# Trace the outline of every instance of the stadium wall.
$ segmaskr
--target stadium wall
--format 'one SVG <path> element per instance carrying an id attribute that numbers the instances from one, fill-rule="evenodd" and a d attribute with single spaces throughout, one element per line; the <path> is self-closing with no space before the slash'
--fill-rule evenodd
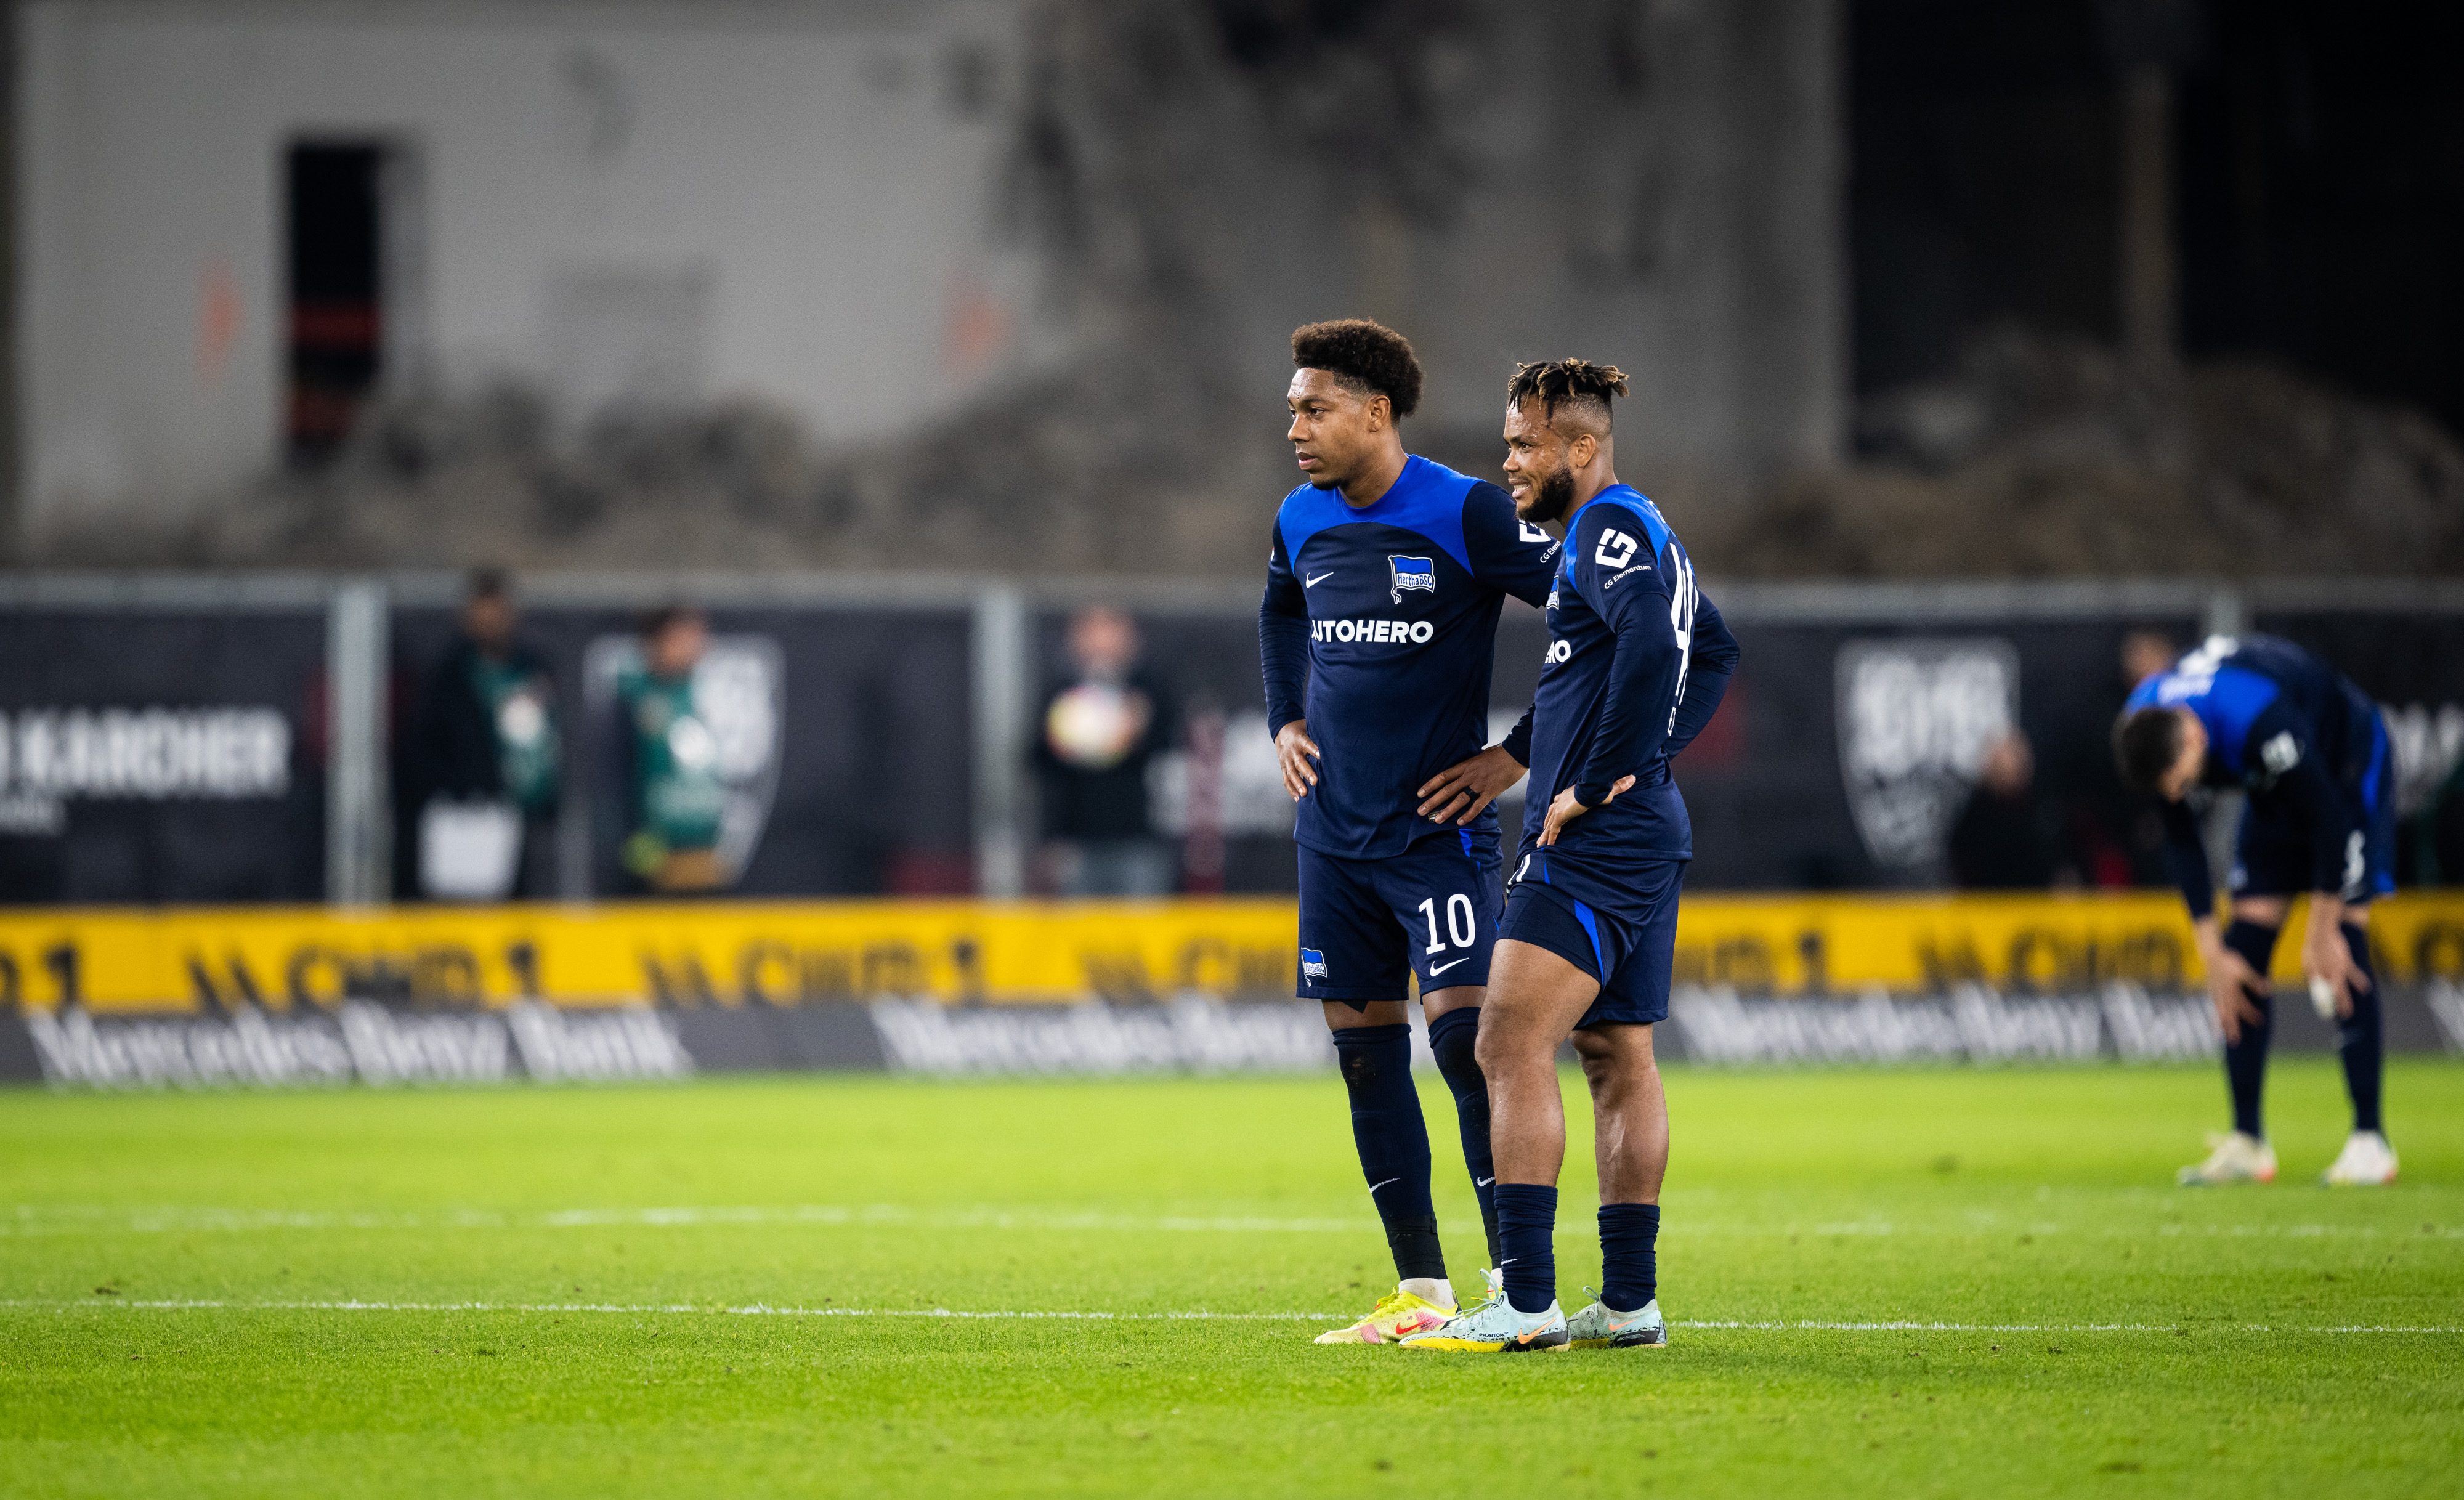
<path id="1" fill-rule="evenodd" d="M 812 5 L 784 0 L 496 6 L 417 0 L 341 6 L 276 0 L 242 5 L 42 0 L 20 7 L 17 199 L 23 385 L 20 542 L 120 514 L 165 522 L 278 464 L 286 417 L 285 150 L 298 143 L 371 144 L 387 154 L 380 352 L 391 389 L 522 381 L 580 415 L 613 401 L 673 405 L 754 393 L 790 408 L 826 440 L 888 407 L 931 415 L 1035 357 L 1034 266 L 992 232 L 992 188 L 1007 136 L 963 79 L 1013 66 L 1019 6 L 1002 0 Z"/>
<path id="2" fill-rule="evenodd" d="M 925 1073 L 1320 1067 L 1328 1055 L 1316 1005 L 1292 1002 L 1294 909 L 1282 899 L 1068 905 L 953 901 L 545 905 L 467 909 L 72 910 L 0 915 L 0 1076 L 103 1086 L 663 1077 L 745 1068 L 896 1069 Z M 2106 896 L 1691 897 L 1681 912 L 1672 1054 L 1714 1063 L 2189 1057 L 2213 1046 L 2186 918 L 2171 897 L 2139 893 Z M 2404 895 L 2381 904 L 2371 923 L 2378 973 L 2387 985 L 2390 1045 L 2464 1049 L 2464 894 Z M 2307 1012 L 2291 944 L 2278 947 L 2280 1046 L 2332 1047 L 2332 1028 Z"/>

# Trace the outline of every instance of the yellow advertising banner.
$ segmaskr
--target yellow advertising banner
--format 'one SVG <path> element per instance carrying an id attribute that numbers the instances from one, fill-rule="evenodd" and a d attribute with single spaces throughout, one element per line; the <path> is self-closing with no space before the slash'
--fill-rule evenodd
<path id="1" fill-rule="evenodd" d="M 529 996 L 580 1006 L 632 1002 L 797 1004 L 892 995 L 983 1003 L 1060 1003 L 1092 996 L 1130 1002 L 1189 990 L 1248 999 L 1290 994 L 1296 956 L 1295 911 L 1289 899 L 1226 899 L 1113 904 L 1002 904 L 957 900 L 649 903 L 389 908 L 58 909 L 0 914 L 0 1008 L 80 1002 L 96 1012 L 208 1010 L 250 1002 L 277 1011 L 363 998 L 447 1008 L 507 1004 Z M 2165 990 L 2197 980 L 2189 925 L 2177 899 L 2153 893 L 2053 896 L 1687 896 L 1682 910 L 1676 965 L 1679 982 L 1733 984 L 1749 992 L 1921 991 L 1974 981 L 2008 990 L 2078 992 L 2119 980 Z M 2380 974 L 2396 982 L 2464 974 L 2464 892 L 2409 893 L 2379 903 L 2371 921 Z M 2298 910 L 2276 958 L 2278 977 L 2298 975 Z"/>

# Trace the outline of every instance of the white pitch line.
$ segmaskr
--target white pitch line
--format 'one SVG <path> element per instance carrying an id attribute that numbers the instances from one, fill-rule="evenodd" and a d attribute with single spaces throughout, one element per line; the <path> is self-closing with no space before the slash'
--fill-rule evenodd
<path id="1" fill-rule="evenodd" d="M 979 1311 L 937 1309 L 883 1309 L 753 1305 L 734 1306 L 677 1304 L 520 1304 L 468 1301 L 437 1303 L 363 1300 L 251 1302 L 215 1299 L 113 1299 L 86 1300 L 0 1299 L 0 1307 L 42 1311 L 117 1310 L 144 1311 L 279 1311 L 429 1312 L 684 1314 L 803 1317 L 855 1317 L 1030 1320 L 1339 1320 L 1350 1314 L 1308 1312 L 1224 1312 L 1202 1311 L 1142 1312 L 1096 1311 Z"/>
<path id="2" fill-rule="evenodd" d="M 1332 1321 L 1350 1315 L 1342 1312 L 1133 1312 L 825 1308 L 759 1304 L 738 1305 L 564 1303 L 551 1304 L 346 1300 L 240 1301 L 218 1299 L 123 1299 L 91 1300 L 0 1299 L 0 1309 L 41 1311 L 167 1311 L 312 1312 L 688 1314 L 740 1316 L 968 1319 L 990 1320 L 1226 1321 Z M 2189 1325 L 2174 1323 L 2018 1324 L 1902 1320 L 1865 1321 L 1787 1320 L 1670 1320 L 1673 1327 L 1702 1330 L 1777 1332 L 1935 1332 L 1975 1334 L 2179 1334 Z M 2464 1325 L 2340 1325 L 2297 1327 L 2255 1324 L 2207 1325 L 2209 1331 L 2318 1335 L 2464 1335 Z"/>
<path id="3" fill-rule="evenodd" d="M 919 1210 L 900 1204 L 805 1204 L 779 1206 L 709 1206 L 590 1207 L 525 1213 L 473 1209 L 416 1212 L 359 1212 L 281 1209 L 45 1207 L 25 1204 L 0 1216 L 0 1238 L 105 1233 L 259 1232 L 300 1230 L 565 1229 L 609 1227 L 680 1228 L 765 1224 L 896 1228 L 976 1228 L 1114 1232 L 1325 1234 L 1376 1232 L 1375 1222 L 1335 1218 L 1136 1216 L 1067 1209 L 993 1206 Z M 1898 1225 L 1878 1223 L 1754 1224 L 1706 1220 L 1669 1225 L 1670 1237 L 1763 1237 L 1807 1234 L 1822 1237 L 1933 1236 L 1991 1240 L 2020 1230 L 2040 1236 L 2068 1233 L 2059 1224 L 2037 1222 L 1987 1224 Z M 2374 1225 L 2163 1224 L 2135 1228 L 2107 1224 L 2093 1237 L 2140 1239 L 2187 1235 L 2273 1238 L 2464 1238 L 2464 1225 L 2423 1226 L 2418 1231 Z M 1587 1232 L 1590 1221 L 1568 1219 L 1558 1226 L 1569 1232 Z M 1479 1227 L 1467 1221 L 1441 1225 L 1458 1232 Z"/>
<path id="4" fill-rule="evenodd" d="M 275 1209 L 181 1209 L 135 1210 L 20 1207 L 12 1216 L 0 1217 L 0 1238 L 102 1233 L 245 1232 L 297 1230 L 371 1230 L 734 1226 L 755 1224 L 928 1228 L 968 1228 L 1223 1233 L 1376 1233 L 1375 1221 L 1316 1218 L 1130 1216 L 1073 1210 L 990 1207 L 920 1211 L 897 1204 L 810 1204 L 780 1207 L 728 1206 L 696 1207 L 583 1208 L 518 1214 L 483 1210 L 455 1210 L 426 1213 L 331 1212 Z"/>

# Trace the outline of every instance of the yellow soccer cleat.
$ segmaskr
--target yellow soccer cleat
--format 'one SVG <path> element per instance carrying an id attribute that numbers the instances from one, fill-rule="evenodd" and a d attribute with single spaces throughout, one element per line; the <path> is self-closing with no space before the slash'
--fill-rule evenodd
<path id="1" fill-rule="evenodd" d="M 1429 1332 L 1405 1336 L 1402 1348 L 1427 1352 L 1470 1352 L 1494 1353 L 1562 1352 L 1571 1347 L 1568 1321 L 1555 1301 L 1541 1313 L 1525 1313 L 1513 1308 L 1504 1291 L 1501 1279 L 1492 1274 L 1489 1295 L 1485 1301 Z"/>
<path id="2" fill-rule="evenodd" d="M 1399 1288 L 1380 1299 L 1371 1312 L 1348 1327 L 1324 1332 L 1313 1340 L 1320 1344 L 1391 1344 L 1410 1335 L 1439 1328 L 1456 1313 L 1456 1307 L 1424 1298 Z"/>

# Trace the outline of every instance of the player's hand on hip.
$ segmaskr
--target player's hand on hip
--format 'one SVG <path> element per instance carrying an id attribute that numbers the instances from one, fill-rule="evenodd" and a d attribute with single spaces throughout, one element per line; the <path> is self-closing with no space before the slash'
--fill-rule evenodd
<path id="1" fill-rule="evenodd" d="M 1526 768 L 1501 746 L 1492 746 L 1445 769 L 1420 787 L 1419 814 L 1438 824 L 1452 819 L 1466 826 L 1476 820 L 1496 798 L 1522 778 Z"/>
<path id="2" fill-rule="evenodd" d="M 1550 805 L 1538 842 L 1541 847 L 1554 846 L 1566 826 L 1594 808 L 1576 801 L 1573 788 L 1570 786 L 1558 793 Z M 1635 783 L 1635 776 L 1627 775 L 1617 780 L 1599 805 L 1604 805 Z"/>
<path id="3" fill-rule="evenodd" d="M 1282 778 L 1288 794 L 1297 801 L 1307 796 L 1309 789 L 1319 784 L 1318 771 L 1311 761 L 1323 759 L 1320 747 L 1309 738 L 1305 720 L 1295 719 L 1287 722 L 1276 735 L 1276 746 Z"/>
<path id="4" fill-rule="evenodd" d="M 2235 952 L 2221 947 L 2205 956 L 2208 971 L 2208 986 L 2220 1029 L 2228 1043 L 2239 1043 L 2243 1024 L 2257 1025 L 2266 1023 L 2266 1014 L 2251 997 L 2270 993 L 2271 983 Z"/>

